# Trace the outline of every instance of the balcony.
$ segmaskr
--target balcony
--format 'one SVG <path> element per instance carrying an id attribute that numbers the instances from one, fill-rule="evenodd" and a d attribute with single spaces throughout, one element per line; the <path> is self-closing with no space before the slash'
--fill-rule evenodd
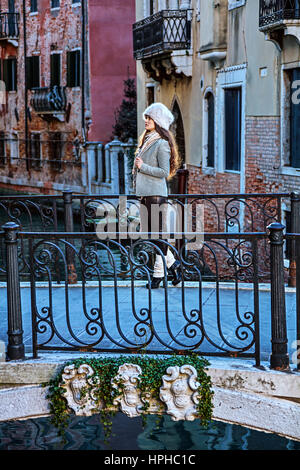
<path id="1" fill-rule="evenodd" d="M 176 57 L 184 56 L 186 62 L 186 57 L 191 46 L 191 23 L 192 11 L 186 10 L 162 10 L 138 22 L 133 25 L 133 42 L 134 58 L 141 61 L 146 72 L 156 80 L 161 81 L 162 78 L 170 78 L 171 75 L 182 72 L 182 70 L 176 72 L 177 67 L 184 68 L 184 65 L 180 59 L 176 61 Z M 183 55 L 180 51 L 184 51 Z"/>
<path id="2" fill-rule="evenodd" d="M 47 119 L 55 118 L 61 121 L 65 121 L 64 120 L 66 109 L 66 100 L 65 87 L 59 86 L 50 87 L 34 88 L 32 89 L 33 95 L 30 102 L 34 110 L 44 118 Z"/>
<path id="3" fill-rule="evenodd" d="M 283 35 L 293 35 L 297 37 L 300 42 L 300 0 L 260 0 L 259 25 L 259 30 L 265 32 L 270 35 L 269 39 L 277 39 L 280 44 Z"/>
<path id="4" fill-rule="evenodd" d="M 12 13 L 7 12 L 3 13 L 0 13 L 0 40 L 14 40 L 12 41 L 19 39 L 19 17 L 20 17 L 19 13 Z"/>

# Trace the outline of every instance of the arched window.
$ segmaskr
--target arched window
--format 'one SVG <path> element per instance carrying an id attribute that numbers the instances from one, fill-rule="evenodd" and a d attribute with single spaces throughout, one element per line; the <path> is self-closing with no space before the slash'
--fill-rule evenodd
<path id="1" fill-rule="evenodd" d="M 176 139 L 177 147 L 178 145 L 178 150 L 182 160 L 182 164 L 186 163 L 185 162 L 185 139 L 183 122 L 181 112 L 178 104 L 176 100 L 175 100 L 172 111 L 175 118 L 175 120 L 173 124 L 172 129 Z"/>
<path id="2" fill-rule="evenodd" d="M 175 118 L 170 130 L 173 132 L 181 159 L 181 168 L 177 172 L 173 179 L 169 183 L 169 194 L 185 194 L 187 186 L 187 171 L 185 168 L 186 155 L 185 148 L 185 140 L 183 120 L 179 106 L 176 100 L 175 100 L 172 108 L 172 112 Z"/>

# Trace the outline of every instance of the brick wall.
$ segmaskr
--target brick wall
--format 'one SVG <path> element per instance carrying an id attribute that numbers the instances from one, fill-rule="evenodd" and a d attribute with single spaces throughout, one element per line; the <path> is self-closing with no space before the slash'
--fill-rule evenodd
<path id="1" fill-rule="evenodd" d="M 300 191 L 300 178 L 288 175 L 282 175 L 280 169 L 280 154 L 281 150 L 280 139 L 280 117 L 247 117 L 245 132 L 245 193 L 264 193 L 268 194 L 281 192 Z M 244 214 L 244 230 L 253 231 L 264 231 L 266 226 L 272 222 L 272 215 L 276 215 L 276 200 L 268 201 L 264 198 L 246 202 L 247 204 L 228 203 L 229 199 L 219 200 L 213 199 L 211 203 L 205 202 L 204 221 L 205 231 L 217 231 L 218 225 L 224 231 L 226 220 L 230 222 L 230 216 L 235 224 L 235 219 L 243 208 Z M 218 173 L 207 174 L 200 168 L 189 165 L 188 194 L 232 194 L 240 192 L 240 174 Z M 229 272 L 225 252 L 218 249 L 217 254 L 220 276 L 226 278 Z M 265 243 L 258 243 L 258 256 L 261 272 L 265 271 L 268 253 L 268 248 Z M 208 255 L 207 262 L 212 271 L 215 272 L 214 262 Z M 217 214 L 221 223 L 218 224 Z"/>

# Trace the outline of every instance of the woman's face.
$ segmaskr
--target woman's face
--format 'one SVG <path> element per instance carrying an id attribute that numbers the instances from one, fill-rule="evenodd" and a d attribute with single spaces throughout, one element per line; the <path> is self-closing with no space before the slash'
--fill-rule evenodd
<path id="1" fill-rule="evenodd" d="M 145 127 L 146 131 L 151 131 L 155 130 L 155 123 L 150 117 L 146 115 L 145 118 Z"/>

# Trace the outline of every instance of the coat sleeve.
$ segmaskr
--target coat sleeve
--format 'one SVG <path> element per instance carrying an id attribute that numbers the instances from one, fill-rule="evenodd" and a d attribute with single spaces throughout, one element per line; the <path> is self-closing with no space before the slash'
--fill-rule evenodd
<path id="1" fill-rule="evenodd" d="M 157 156 L 158 166 L 156 167 L 143 163 L 140 168 L 140 172 L 145 174 L 159 178 L 168 178 L 170 171 L 170 153 L 171 153 L 169 144 L 166 140 L 162 140 L 158 150 Z"/>

